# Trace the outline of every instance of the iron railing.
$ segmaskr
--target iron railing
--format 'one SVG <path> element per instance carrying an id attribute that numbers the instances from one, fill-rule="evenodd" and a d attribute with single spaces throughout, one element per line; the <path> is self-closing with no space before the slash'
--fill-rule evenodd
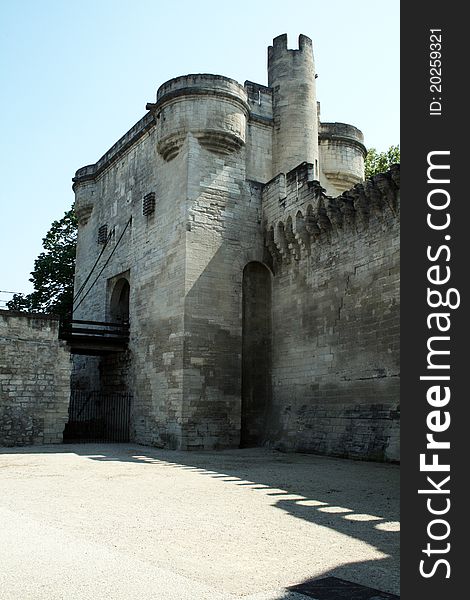
<path id="1" fill-rule="evenodd" d="M 129 442 L 129 430 L 131 395 L 127 392 L 114 392 L 106 393 L 94 391 L 72 390 L 69 407 L 69 418 L 64 431 L 64 442 Z"/>

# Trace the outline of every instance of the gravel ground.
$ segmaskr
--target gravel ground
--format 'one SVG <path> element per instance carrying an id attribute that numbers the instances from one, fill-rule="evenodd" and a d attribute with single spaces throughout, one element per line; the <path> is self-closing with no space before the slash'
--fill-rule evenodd
<path id="1" fill-rule="evenodd" d="M 306 597 L 284 591 L 286 587 L 313 578 L 334 576 L 393 593 L 399 593 L 399 470 L 397 466 L 297 454 L 285 454 L 259 449 L 193 453 L 160 450 L 132 444 L 84 444 L 3 449 L 0 453 L 0 596 L 2 600 L 67 600 L 84 599 L 105 600 L 212 599 L 294 600 Z"/>

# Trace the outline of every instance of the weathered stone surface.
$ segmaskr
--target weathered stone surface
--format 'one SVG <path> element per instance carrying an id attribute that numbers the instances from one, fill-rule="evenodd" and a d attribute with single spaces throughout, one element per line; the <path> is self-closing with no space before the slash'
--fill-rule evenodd
<path id="1" fill-rule="evenodd" d="M 336 123 L 318 127 L 311 40 L 301 35 L 298 50 L 288 50 L 285 36 L 278 37 L 269 51 L 269 87 L 246 81 L 244 86 L 218 75 L 190 75 L 174 79 L 161 86 L 147 116 L 142 119 L 95 164 L 77 170 L 74 186 L 79 214 L 76 290 L 80 288 L 97 261 L 96 272 L 102 271 L 94 286 L 87 285 L 76 303 L 74 318 L 113 320 L 113 299 L 123 280 L 129 282 L 130 343 L 128 353 L 118 359 L 76 358 L 72 382 L 83 389 L 127 389 L 133 393 L 131 439 L 152 445 L 186 449 L 236 447 L 244 440 L 283 448 L 379 459 L 397 459 L 398 375 L 398 269 L 399 175 L 396 170 L 363 185 L 363 135 L 353 126 Z M 270 274 L 271 291 L 245 278 L 259 268 Z M 97 230 L 105 225 L 112 235 L 106 249 L 97 243 Z M 155 194 L 155 212 L 143 214 L 143 198 Z M 262 332 L 265 346 L 257 344 L 255 332 Z"/>
<path id="2" fill-rule="evenodd" d="M 67 420 L 70 391 L 70 356 L 63 342 L 58 341 L 58 320 L 38 315 L 0 310 L 0 446 L 17 446 L 42 443 L 61 443 L 65 424 Z"/>
<path id="3" fill-rule="evenodd" d="M 274 270 L 272 304 L 273 308 L 273 334 L 272 397 L 267 438 L 274 447 L 288 450 L 311 451 L 342 456 L 399 460 L 399 190 L 394 185 L 391 173 L 379 175 L 365 185 L 359 185 L 339 198 L 329 199 L 308 181 L 308 163 L 287 174 L 285 206 L 279 206 L 277 180 L 265 186 L 262 200 L 265 229 L 280 232 L 276 251 L 272 252 Z M 286 223 L 302 224 L 305 214 L 318 223 L 319 232 L 312 230 L 302 237 L 302 245 L 295 246 L 286 232 Z M 389 190 L 389 201 L 378 206 L 369 191 L 378 181 Z M 268 235 L 267 246 L 272 246 Z"/>

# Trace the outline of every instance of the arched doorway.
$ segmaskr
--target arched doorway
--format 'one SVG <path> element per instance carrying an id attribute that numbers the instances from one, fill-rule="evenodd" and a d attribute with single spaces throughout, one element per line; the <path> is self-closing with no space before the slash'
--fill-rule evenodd
<path id="1" fill-rule="evenodd" d="M 265 440 L 267 421 L 271 398 L 271 324 L 272 320 L 271 309 L 271 273 L 266 266 L 258 262 L 249 262 L 243 271 L 242 300 L 242 402 L 240 447 L 261 446 Z"/>
<path id="2" fill-rule="evenodd" d="M 109 315 L 111 321 L 118 323 L 129 322 L 129 301 L 130 289 L 129 282 L 124 278 L 120 278 L 116 283 L 113 289 L 110 300 Z"/>

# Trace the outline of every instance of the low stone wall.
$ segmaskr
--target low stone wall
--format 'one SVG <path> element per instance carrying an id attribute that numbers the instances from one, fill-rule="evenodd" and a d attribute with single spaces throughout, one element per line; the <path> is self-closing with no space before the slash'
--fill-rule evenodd
<path id="1" fill-rule="evenodd" d="M 71 369 L 70 356 L 64 343 L 58 340 L 58 319 L 41 315 L 0 310 L 0 446 L 16 446 L 47 443 L 61 443 L 65 424 L 67 420 L 70 391 L 70 373 Z"/>

